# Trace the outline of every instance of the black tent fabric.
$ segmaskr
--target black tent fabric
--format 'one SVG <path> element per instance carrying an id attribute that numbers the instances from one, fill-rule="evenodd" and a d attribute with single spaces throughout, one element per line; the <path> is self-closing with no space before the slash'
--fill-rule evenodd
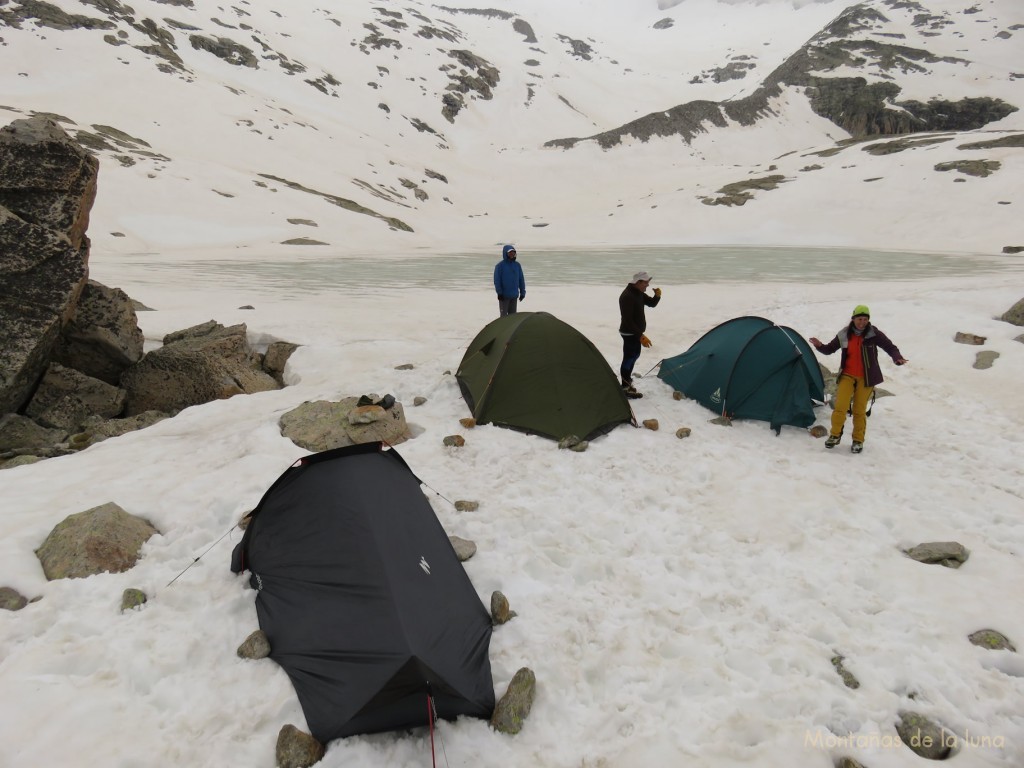
<path id="1" fill-rule="evenodd" d="M 428 725 L 428 693 L 439 716 L 448 720 L 464 714 L 488 719 L 494 710 L 494 693 L 488 653 L 492 628 L 490 618 L 413 473 L 396 451 L 374 443 L 336 449 L 301 458 L 272 485 L 252 514 L 244 536 L 232 554 L 232 571 L 250 570 L 259 623 L 271 643 L 271 657 L 290 675 L 312 735 L 323 743 L 339 737 Z"/>

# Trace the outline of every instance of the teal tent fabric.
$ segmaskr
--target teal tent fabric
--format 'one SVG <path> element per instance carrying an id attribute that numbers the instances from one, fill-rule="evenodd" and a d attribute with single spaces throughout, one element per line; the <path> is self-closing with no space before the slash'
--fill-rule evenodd
<path id="1" fill-rule="evenodd" d="M 783 425 L 810 427 L 815 421 L 813 406 L 824 403 L 824 384 L 820 368 L 808 342 L 794 330 L 761 317 L 745 316 L 726 321 L 705 334 L 685 352 L 661 362 L 658 377 L 676 390 L 721 415 L 764 420 L 778 433 Z"/>

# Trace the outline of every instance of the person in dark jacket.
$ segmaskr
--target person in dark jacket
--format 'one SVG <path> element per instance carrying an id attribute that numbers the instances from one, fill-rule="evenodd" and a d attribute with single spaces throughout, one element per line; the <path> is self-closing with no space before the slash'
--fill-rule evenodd
<path id="1" fill-rule="evenodd" d="M 812 336 L 809 340 L 819 353 L 829 355 L 841 348 L 842 352 L 832 415 L 830 434 L 825 443 L 826 448 L 834 448 L 841 440 L 847 413 L 852 408 L 853 420 L 852 453 L 860 453 L 863 449 L 867 422 L 866 411 L 875 387 L 883 381 L 878 359 L 878 347 L 882 348 L 898 367 L 908 362 L 885 334 L 870 323 L 870 311 L 866 305 L 859 305 L 854 308 L 849 325 L 839 331 L 827 345 Z"/>
<path id="2" fill-rule="evenodd" d="M 619 297 L 620 321 L 619 332 L 623 340 L 623 359 L 620 367 L 621 385 L 628 398 L 635 399 L 644 396 L 633 387 L 632 376 L 634 367 L 641 354 L 642 347 L 652 347 L 652 342 L 645 334 L 646 326 L 645 307 L 656 307 L 661 300 L 661 288 L 654 288 L 654 297 L 646 295 L 646 290 L 653 278 L 646 272 L 637 272 Z"/>
<path id="3" fill-rule="evenodd" d="M 517 312 L 517 302 L 525 300 L 525 280 L 523 270 L 517 259 L 517 253 L 514 245 L 504 245 L 502 255 L 502 259 L 496 266 L 494 270 L 494 284 L 497 295 L 499 307 L 499 316 L 504 317 Z"/>

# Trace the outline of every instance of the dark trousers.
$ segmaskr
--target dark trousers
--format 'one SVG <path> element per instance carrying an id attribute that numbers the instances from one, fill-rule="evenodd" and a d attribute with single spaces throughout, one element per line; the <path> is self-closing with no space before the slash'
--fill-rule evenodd
<path id="1" fill-rule="evenodd" d="M 635 365 L 639 358 L 642 350 L 640 337 L 633 334 L 623 335 L 623 359 L 620 368 L 620 372 L 623 383 L 627 384 L 631 383 L 633 370 Z"/>
<path id="2" fill-rule="evenodd" d="M 504 317 L 508 315 L 517 313 L 517 308 L 518 298 L 514 296 L 509 298 L 501 297 L 498 298 L 499 310 L 499 316 Z"/>

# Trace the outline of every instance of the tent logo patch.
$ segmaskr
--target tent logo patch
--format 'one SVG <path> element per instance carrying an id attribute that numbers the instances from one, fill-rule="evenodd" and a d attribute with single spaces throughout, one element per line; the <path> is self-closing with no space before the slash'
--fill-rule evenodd
<path id="1" fill-rule="evenodd" d="M 424 572 L 428 575 L 430 575 L 430 566 L 423 555 L 419 561 L 419 565 Z"/>
<path id="2" fill-rule="evenodd" d="M 719 386 L 711 395 L 710 398 L 712 402 L 719 403 L 721 402 L 721 390 Z"/>

